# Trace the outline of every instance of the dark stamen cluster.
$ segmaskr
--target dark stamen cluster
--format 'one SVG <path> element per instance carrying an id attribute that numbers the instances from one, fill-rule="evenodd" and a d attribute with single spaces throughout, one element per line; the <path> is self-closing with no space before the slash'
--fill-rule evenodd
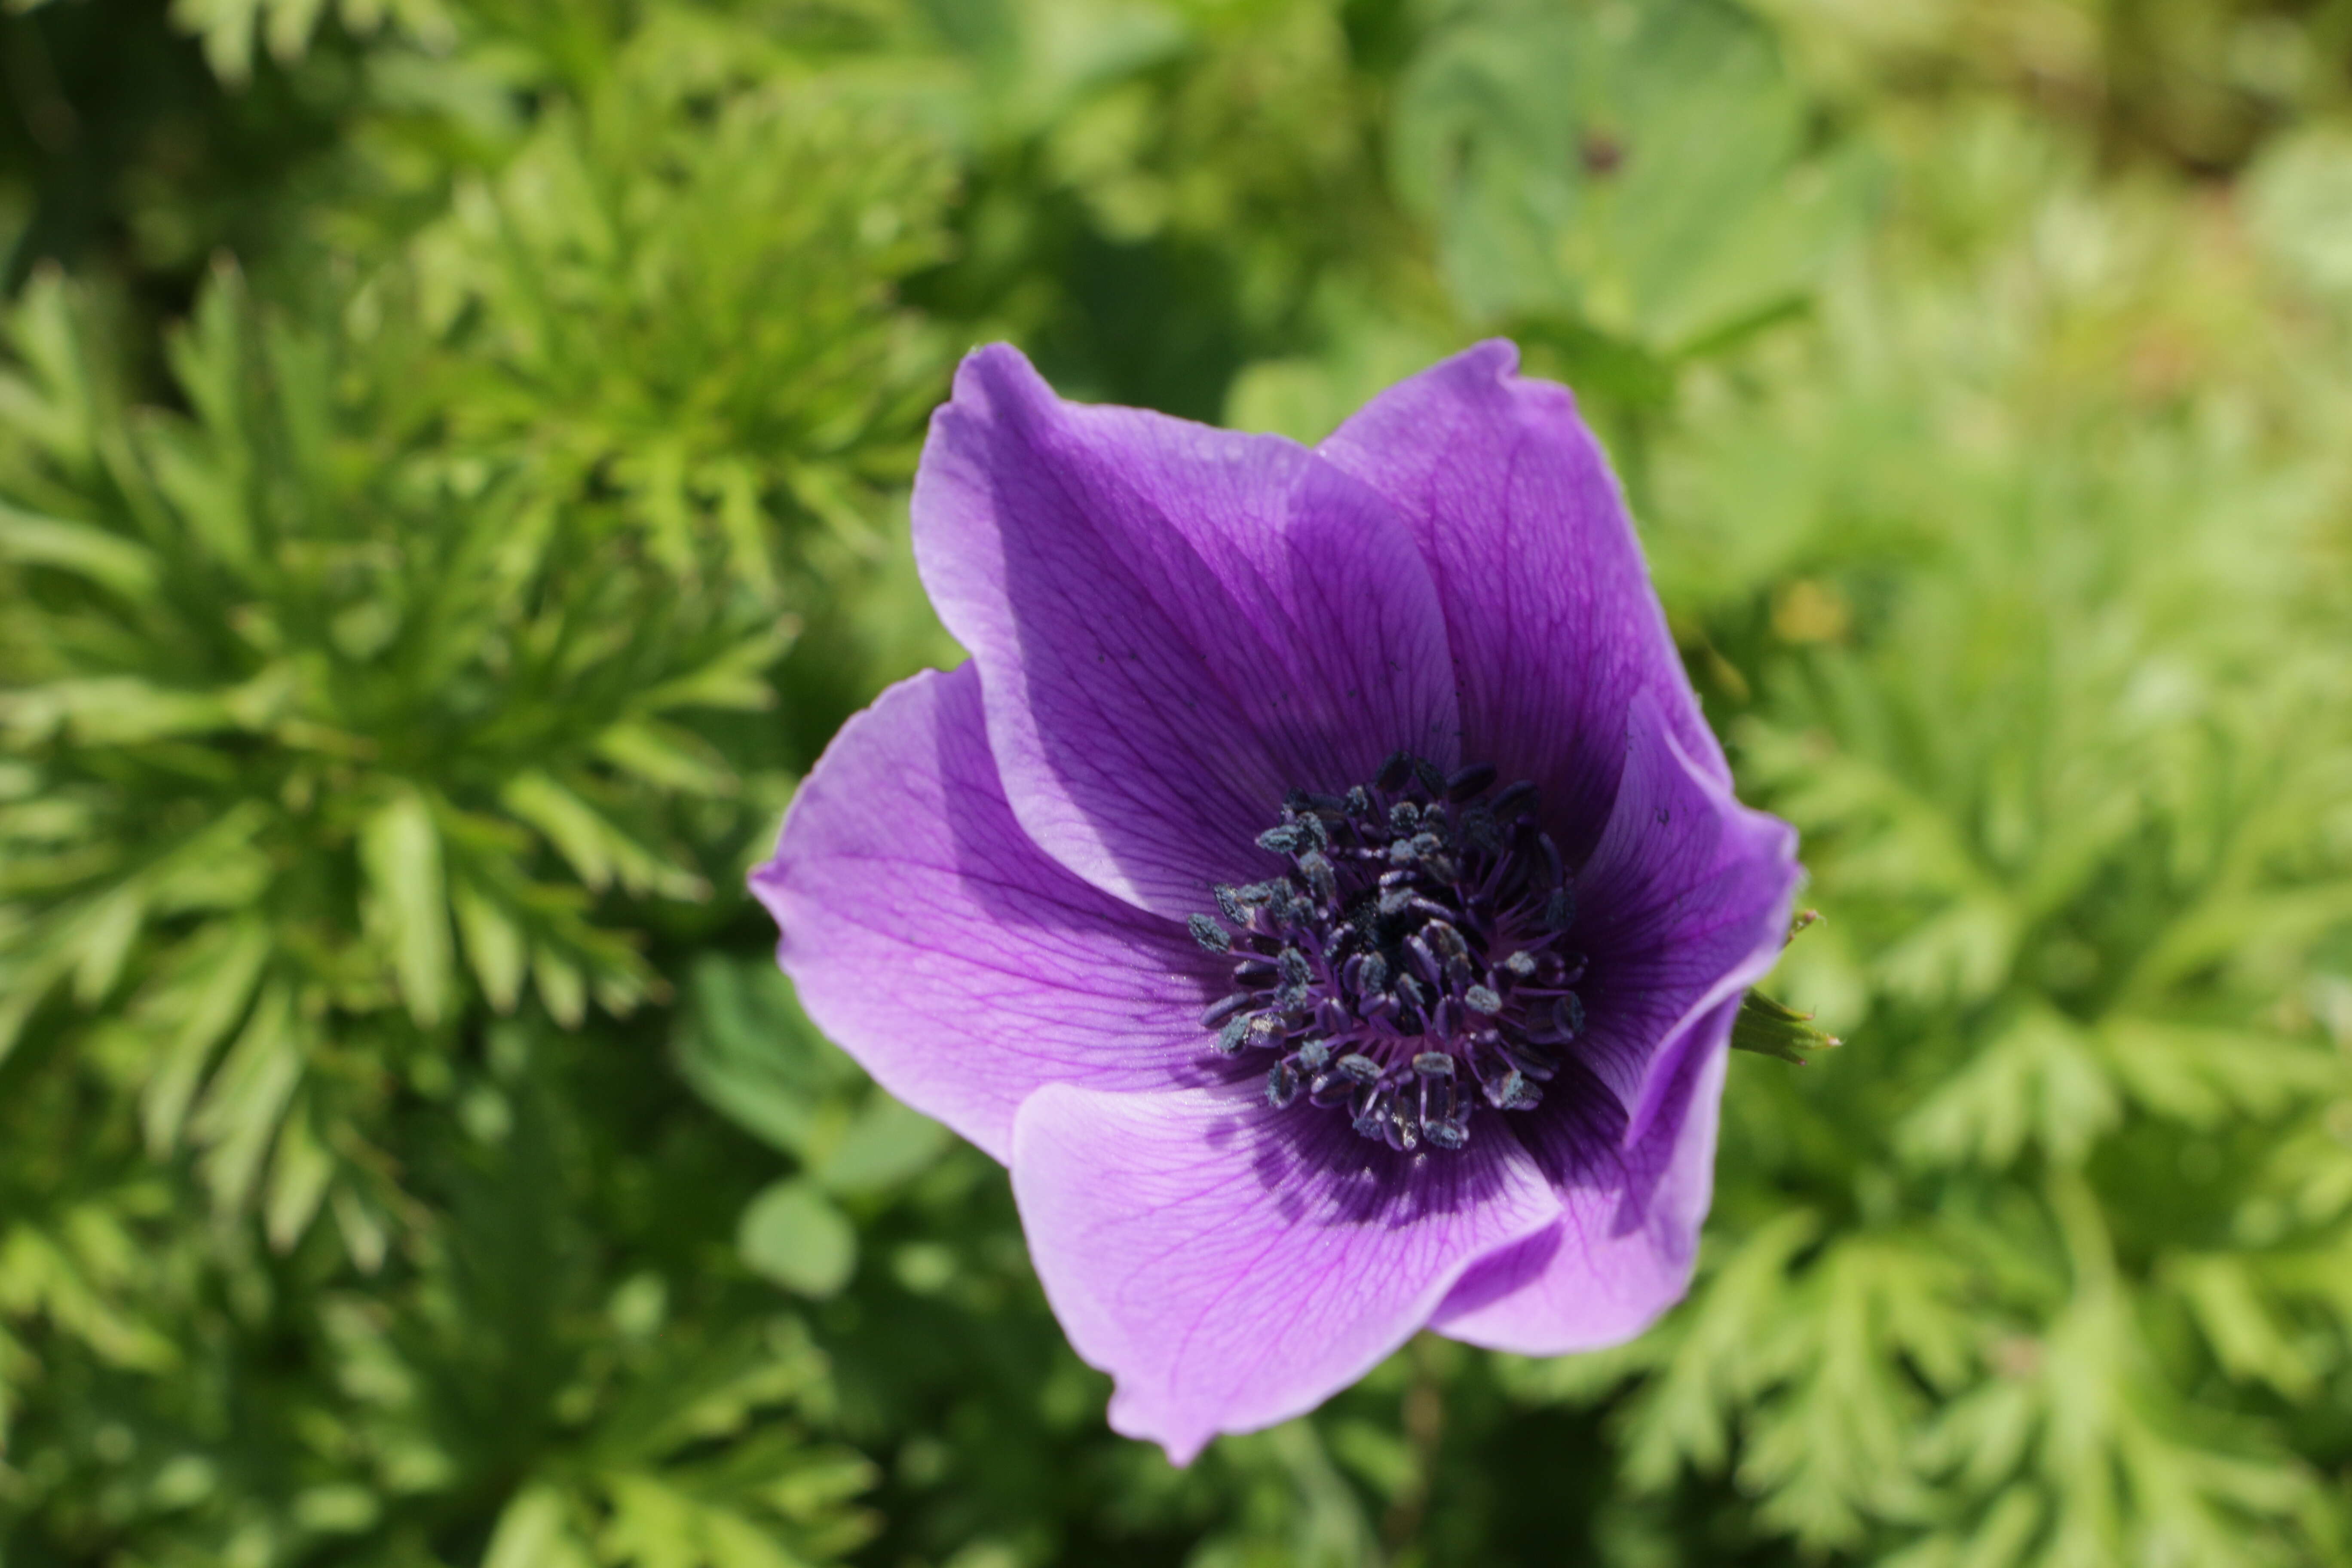
<path id="1" fill-rule="evenodd" d="M 1204 950 L 1232 958 L 1234 990 L 1204 1013 L 1219 1054 L 1273 1053 L 1265 1090 L 1270 1103 L 1345 1107 L 1357 1131 L 1401 1150 L 1464 1148 L 1476 1100 L 1504 1111 L 1531 1109 L 1559 1066 L 1559 1050 L 1583 1031 L 1583 1006 L 1574 989 L 1585 963 L 1563 940 L 1574 918 L 1574 893 L 1558 846 L 1534 821 L 1535 786 L 1522 781 L 1496 793 L 1496 769 L 1480 763 L 1445 775 L 1424 761 L 1400 752 L 1371 782 L 1336 796 L 1295 792 L 1259 844 L 1291 861 L 1278 879 L 1213 889 L 1219 912 L 1191 916 L 1191 932 Z"/>

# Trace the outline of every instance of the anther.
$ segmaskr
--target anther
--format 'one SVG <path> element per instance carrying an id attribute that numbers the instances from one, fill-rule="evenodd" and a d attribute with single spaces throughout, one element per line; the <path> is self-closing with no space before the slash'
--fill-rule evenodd
<path id="1" fill-rule="evenodd" d="M 1558 946 L 1576 910 L 1564 857 L 1536 815 L 1537 787 L 1523 781 L 1497 793 L 1497 770 L 1479 763 L 1444 772 L 1402 750 L 1384 763 L 1375 780 L 1333 795 L 1294 790 L 1257 844 L 1289 861 L 1280 875 L 1250 885 L 1213 885 L 1216 914 L 1189 917 L 1188 931 L 1205 950 L 1229 956 L 1234 994 L 1206 1003 L 1202 1019 L 1220 1054 L 1267 1049 L 1266 1102 L 1276 1109 L 1303 1101 L 1346 1112 L 1356 1131 L 1401 1152 L 1465 1148 L 1480 1102 L 1513 1111 L 1535 1105 L 1584 1024 L 1582 1004 L 1572 990 L 1585 961 Z"/>
<path id="2" fill-rule="evenodd" d="M 1490 1086 L 1486 1092 L 1489 1100 L 1497 1110 L 1518 1110 L 1531 1109 L 1541 1100 L 1540 1089 L 1519 1071 L 1515 1070 L 1507 1074 L 1497 1085 Z"/>
<path id="3" fill-rule="evenodd" d="M 1496 822 L 1508 824 L 1533 805 L 1538 792 L 1534 784 L 1522 780 L 1508 786 L 1494 798 L 1491 807 Z"/>
<path id="4" fill-rule="evenodd" d="M 1316 897 L 1327 902 L 1336 900 L 1338 893 L 1336 873 L 1330 860 L 1318 850 L 1310 849 L 1298 858 L 1299 871 L 1307 879 L 1310 889 Z"/>
<path id="5" fill-rule="evenodd" d="M 1234 994 L 1226 996 L 1210 1005 L 1201 1017 L 1203 1027 L 1217 1027 L 1236 1014 L 1250 1008 L 1255 999 L 1247 994 Z"/>
<path id="6" fill-rule="evenodd" d="M 1458 803 L 1468 800 L 1481 794 L 1492 785 L 1497 776 L 1497 771 L 1492 763 L 1476 763 L 1461 768 L 1444 779 L 1443 794 L 1446 799 Z"/>
<path id="7" fill-rule="evenodd" d="M 1556 1002 L 1554 1008 L 1554 1025 L 1564 1037 L 1573 1039 L 1582 1035 L 1585 1020 L 1584 1005 L 1580 998 L 1571 992 Z"/>
<path id="8" fill-rule="evenodd" d="M 1450 1152 L 1458 1151 L 1467 1144 L 1467 1129 L 1457 1121 L 1450 1120 L 1426 1120 L 1423 1125 L 1423 1135 L 1433 1145 Z"/>
<path id="9" fill-rule="evenodd" d="M 1505 1039 L 1499 1047 L 1504 1057 L 1517 1071 L 1533 1079 L 1548 1081 L 1557 1073 L 1556 1065 L 1531 1043 Z"/>

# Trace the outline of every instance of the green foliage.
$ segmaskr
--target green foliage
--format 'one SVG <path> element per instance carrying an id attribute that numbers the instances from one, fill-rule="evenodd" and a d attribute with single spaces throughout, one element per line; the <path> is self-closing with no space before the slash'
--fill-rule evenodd
<path id="1" fill-rule="evenodd" d="M 670 572 L 692 580 L 703 539 L 723 545 L 704 569 L 779 600 L 779 577 L 795 568 L 875 556 L 876 488 L 901 480 L 946 365 L 937 331 L 890 306 L 892 281 L 942 258 L 942 208 L 953 172 L 935 142 L 892 126 L 819 79 L 761 77 L 737 37 L 680 19 L 633 39 L 581 103 L 560 102 L 494 177 L 460 183 L 449 213 L 416 241 L 416 289 L 424 317 L 449 339 L 469 394 L 452 409 L 456 436 L 527 452 L 532 485 L 568 500 L 605 490 Z"/>
<path id="2" fill-rule="evenodd" d="M 1473 321 L 1551 316 L 1657 353 L 1677 354 L 1801 303 L 1823 257 L 1851 226 L 1853 194 L 1846 171 L 1803 162 L 1805 101 L 1778 66 L 1770 36 L 1744 12 L 1708 0 L 1581 7 L 1468 6 L 1431 38 L 1399 89 L 1394 153 L 1399 194 L 1431 219 L 1449 289 Z"/>
<path id="3" fill-rule="evenodd" d="M 0 1561 L 37 1564 L 912 1565 L 1893 1562 L 1912 1568 L 2326 1564 L 2352 1553 L 2352 646 L 2347 12 L 2264 0 L 2121 6 L 1477 0 L 57 0 L 0 12 L 0 243 L 12 247 L 0 342 Z M 1674 626 L 1749 795 L 1799 824 L 1821 923 L 1742 1014 L 1727 1099 L 1715 1205 L 1693 1298 L 1631 1346 L 1538 1364 L 1423 1339 L 1312 1417 L 1216 1446 L 1186 1473 L 1104 1428 L 1106 1382 L 1070 1356 L 1032 1279 L 1002 1172 L 877 1090 L 800 1015 L 740 879 L 834 725 L 897 673 L 952 656 L 913 582 L 902 508 L 923 419 L 963 344 L 1014 334 L 1065 388 L 1316 438 L 1379 386 L 1496 330 L 1574 385 L 1626 474 Z"/>
<path id="4" fill-rule="evenodd" d="M 11 765 L 3 1046 L 58 994 L 103 1020 L 92 1045 L 138 1104 L 148 1148 L 163 1155 L 192 1137 L 205 1181 L 224 1209 L 260 1204 L 273 1244 L 287 1247 L 333 1199 L 356 1262 L 379 1250 L 382 1158 L 364 1133 L 389 1083 L 462 1006 L 467 978 L 488 1007 L 509 1012 L 530 989 L 554 1017 L 577 1024 L 590 1001 L 625 1013 L 656 984 L 629 932 L 595 918 L 594 892 L 700 899 L 707 882 L 666 840 L 671 804 L 729 795 L 735 779 L 678 719 L 704 708 L 768 704 L 759 674 L 781 651 L 773 629 L 670 591 L 670 578 L 635 563 L 625 538 L 527 499 L 496 466 L 416 445 L 398 341 L 327 341 L 254 310 L 234 273 L 221 273 L 172 357 L 193 418 L 129 411 L 100 378 L 65 283 L 37 279 L 12 324 L 26 374 L 5 384 L 26 439 L 12 452 L 5 548 L 24 577 L 15 614 L 21 654 L 0 717 Z"/>

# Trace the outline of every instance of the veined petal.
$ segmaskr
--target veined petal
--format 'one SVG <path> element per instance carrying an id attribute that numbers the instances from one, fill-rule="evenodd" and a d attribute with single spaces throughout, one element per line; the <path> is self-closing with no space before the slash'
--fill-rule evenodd
<path id="1" fill-rule="evenodd" d="M 1746 987 L 1769 969 L 1783 944 L 1795 879 L 1792 829 L 1738 805 L 1726 784 L 1689 757 L 1646 693 L 1629 710 L 1622 771 L 1609 821 L 1578 883 L 1580 916 L 1573 936 L 1591 954 L 1591 977 L 1582 988 L 1590 1030 L 1575 1051 L 1582 1092 L 1566 1077 L 1547 1088 L 1546 1103 L 1515 1126 L 1564 1204 L 1559 1226 L 1485 1262 L 1462 1281 L 1434 1319 L 1440 1332 L 1486 1347 L 1543 1356 L 1600 1348 L 1636 1335 L 1686 1289 L 1707 1203 L 1730 1031 Z"/>
<path id="2" fill-rule="evenodd" d="M 779 921 L 779 958 L 813 1020 L 895 1096 L 944 1122 L 1002 1162 L 1010 1157 L 1014 1110 L 1041 1084 L 1059 1081 L 1118 1089 L 1165 1089 L 1191 1081 L 1207 1054 L 1201 1004 L 1217 992 L 1214 968 L 1178 927 L 1083 883 L 1027 839 L 1007 805 L 986 742 L 978 672 L 968 667 L 905 680 L 844 728 L 805 783 L 786 818 L 775 858 L 754 872 L 751 889 Z"/>
<path id="3" fill-rule="evenodd" d="M 1385 392 L 1348 420 L 1318 450 L 1394 501 L 1428 563 L 1437 585 L 1459 684 L 1464 754 L 1539 785 L 1548 817 L 1572 861 L 1581 859 L 1607 817 L 1622 756 L 1615 745 L 1634 696 L 1654 692 L 1678 743 L 1704 774 L 1728 783 L 1723 753 L 1704 721 L 1652 589 L 1622 498 L 1600 447 L 1561 385 L 1517 378 L 1516 347 L 1496 340 L 1476 346 Z"/>
<path id="4" fill-rule="evenodd" d="M 1187 1463 L 1213 1435 L 1256 1429 L 1307 1411 L 1371 1368 L 1423 1324 L 1468 1267 L 1549 1226 L 1561 1209 L 1533 1159 L 1502 1130 L 1450 1156 L 1400 1156 L 1354 1135 L 1337 1116 L 1289 1117 L 1222 1089 L 1121 1096 L 1055 1084 L 1024 1103 L 1015 1124 L 1012 1179 L 1033 1256 L 1050 1302 L 1080 1355 L 1118 1380 L 1109 1419 L 1121 1433 L 1160 1442 L 1176 1463 Z"/>
<path id="5" fill-rule="evenodd" d="M 957 376 L 954 400 L 936 415 L 913 494 L 914 541 L 925 584 L 949 629 L 972 652 L 983 683 L 990 738 L 1014 813 L 1037 844 L 1090 883 L 1145 908 L 1174 917 L 1206 908 L 1210 885 L 1270 875 L 1280 863 L 1255 845 L 1291 789 L 1338 791 L 1370 776 L 1391 751 L 1409 747 L 1445 768 L 1457 761 L 1457 715 L 1443 615 L 1428 568 L 1392 509 L 1373 490 L 1286 439 L 1220 431 L 1138 410 L 1062 404 L 1016 351 L 999 344 L 969 356 Z"/>
<path id="6" fill-rule="evenodd" d="M 1723 1047 L 1738 1004 L 1736 998 L 1692 1023 L 1692 1031 L 1713 1047 L 1675 1055 L 1683 1079 L 1644 1136 L 1628 1146 L 1622 1136 L 1626 1118 L 1612 1096 L 1587 1096 L 1577 1117 L 1554 1119 L 1517 1128 L 1560 1197 L 1564 1212 L 1559 1223 L 1483 1261 L 1463 1278 L 1433 1317 L 1433 1329 L 1465 1342 L 1521 1354 L 1549 1356 L 1604 1348 L 1637 1335 L 1687 1290 L 1701 1223 L 1708 1207 L 1727 1051 Z"/>
<path id="7" fill-rule="evenodd" d="M 1686 751 L 1660 705 L 1646 694 L 1634 701 L 1628 716 L 1622 770 L 1609 819 L 1578 881 L 1579 921 L 1572 936 L 1591 955 L 1591 977 L 1583 989 L 1590 1030 L 1581 1057 L 1614 1090 L 1629 1114 L 1626 1139 L 1638 1142 L 1690 1079 L 1682 1058 L 1727 1047 L 1728 1025 L 1715 1037 L 1696 1026 L 1769 971 L 1786 942 L 1791 898 L 1798 881 L 1794 830 L 1780 820 L 1740 805 L 1723 780 Z"/>

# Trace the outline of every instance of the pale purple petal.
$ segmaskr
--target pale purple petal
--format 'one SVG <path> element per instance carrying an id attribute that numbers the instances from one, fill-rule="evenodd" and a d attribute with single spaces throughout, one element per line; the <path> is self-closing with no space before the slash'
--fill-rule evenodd
<path id="1" fill-rule="evenodd" d="M 1420 1328 L 1468 1266 L 1549 1226 L 1560 1206 L 1530 1156 L 1500 1129 L 1459 1154 L 1412 1160 L 1355 1136 L 1337 1115 L 1288 1116 L 1220 1090 L 1118 1096 L 1056 1084 L 1033 1095 L 1016 1121 L 1012 1178 L 1034 1258 L 1052 1307 L 1081 1356 L 1117 1379 L 1109 1419 L 1121 1433 L 1159 1441 L 1181 1465 L 1217 1433 L 1253 1430 L 1305 1412 L 1370 1369 Z"/>
<path id="2" fill-rule="evenodd" d="M 1517 377 L 1517 348 L 1500 340 L 1480 344 L 1381 394 L 1324 442 L 1319 452 L 1396 502 L 1435 576 L 1459 683 L 1464 755 L 1540 785 L 1548 817 L 1572 861 L 1581 858 L 1606 818 L 1617 776 L 1626 712 L 1637 692 L 1654 692 L 1680 745 L 1705 774 L 1728 782 L 1721 751 L 1703 720 L 1653 592 L 1623 501 L 1604 457 L 1563 386 Z"/>
<path id="3" fill-rule="evenodd" d="M 1008 808 L 986 743 L 978 673 L 970 668 L 922 674 L 895 687 L 845 726 L 804 784 L 786 817 L 775 859 L 754 873 L 751 888 L 779 921 L 779 959 L 812 1019 L 895 1096 L 947 1124 L 1002 1162 L 1011 1154 L 1014 1111 L 1034 1089 L 1049 1080 L 1118 1089 L 1163 1089 L 1196 1080 L 1208 1037 L 1198 1017 L 1217 970 L 1176 925 L 1142 912 L 1081 881 L 1028 841 Z"/>
<path id="4" fill-rule="evenodd" d="M 1210 884 L 1273 875 L 1280 863 L 1254 845 L 1292 788 L 1335 792 L 1369 776 L 1392 750 L 1411 747 L 1444 768 L 1455 762 L 1457 716 L 1443 616 L 1429 573 L 1402 525 L 1381 497 L 1292 442 L 1216 430 L 1133 409 L 1062 404 L 1015 350 L 999 344 L 969 356 L 927 442 L 912 502 L 917 558 L 934 605 L 981 668 L 991 742 L 1016 816 L 1040 846 L 1088 881 L 1145 908 L 1174 916 L 1206 908 Z"/>
<path id="5" fill-rule="evenodd" d="M 1702 1049 L 1675 1053 L 1682 1079 L 1646 1134 L 1628 1148 L 1622 1141 L 1625 1116 L 1615 1098 L 1601 1091 L 1581 1099 L 1579 1114 L 1517 1128 L 1562 1199 L 1564 1214 L 1559 1224 L 1484 1260 L 1465 1276 L 1433 1318 L 1432 1328 L 1467 1343 L 1528 1355 L 1556 1355 L 1604 1348 L 1640 1332 L 1687 1290 L 1702 1221 L 1708 1207 L 1728 1032 L 1739 1003 L 1735 998 L 1691 1023 Z"/>

